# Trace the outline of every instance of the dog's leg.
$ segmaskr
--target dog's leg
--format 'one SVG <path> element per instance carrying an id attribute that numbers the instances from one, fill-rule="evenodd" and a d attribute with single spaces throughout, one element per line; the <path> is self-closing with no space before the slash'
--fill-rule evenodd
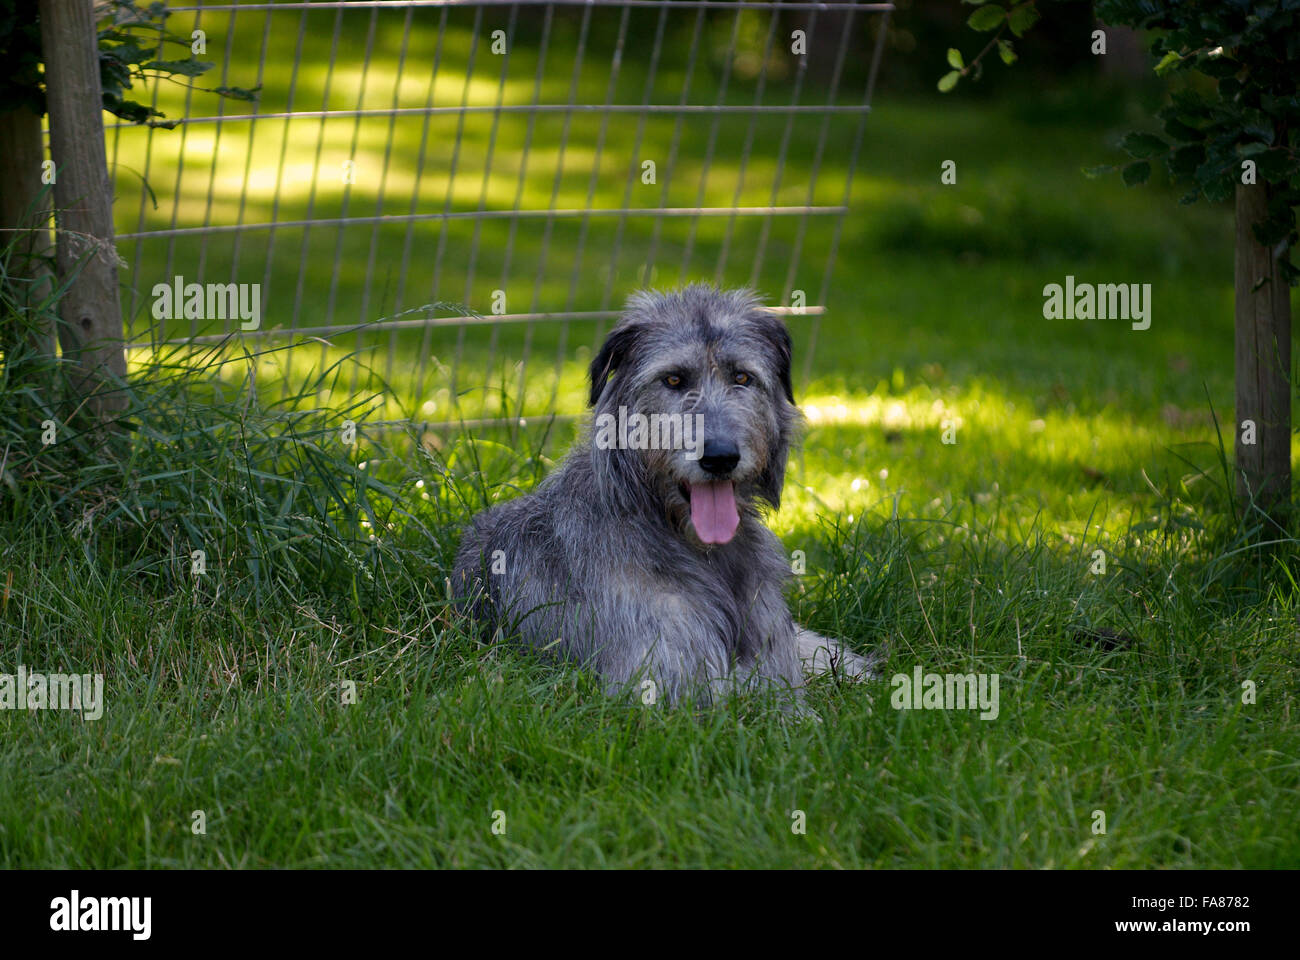
<path id="1" fill-rule="evenodd" d="M 830 673 L 852 679 L 869 679 L 874 675 L 875 669 L 882 658 L 878 655 L 867 658 L 848 650 L 840 642 L 822 636 L 810 630 L 796 625 L 796 642 L 805 673 L 809 676 Z"/>

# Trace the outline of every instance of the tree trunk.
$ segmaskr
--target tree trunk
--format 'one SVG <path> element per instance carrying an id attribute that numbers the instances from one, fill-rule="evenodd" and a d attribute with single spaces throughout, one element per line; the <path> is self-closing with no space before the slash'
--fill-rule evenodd
<path id="1" fill-rule="evenodd" d="M 54 350 L 52 325 L 36 311 L 52 290 L 48 259 L 51 254 L 48 225 L 49 201 L 41 202 L 44 149 L 40 117 L 25 106 L 0 113 L 0 229 L 0 249 L 9 249 L 8 268 L 11 292 L 26 319 L 10 318 L 7 329 L 0 329 L 0 346 L 8 357 L 25 341 L 31 349 L 52 357 Z"/>
<path id="2" fill-rule="evenodd" d="M 1268 185 L 1237 185 L 1236 191 L 1235 308 L 1236 445 L 1237 494 L 1244 498 L 1252 498 L 1267 511 L 1289 507 L 1291 487 L 1290 451 L 1291 447 L 1291 324 L 1290 291 L 1273 251 L 1257 242 L 1251 227 L 1268 217 Z"/>
<path id="3" fill-rule="evenodd" d="M 39 0 L 52 155 L 58 172 L 55 187 L 57 267 L 61 282 L 70 281 L 60 303 L 59 341 L 65 358 L 77 361 L 74 385 L 83 396 L 89 396 L 92 412 L 107 420 L 127 405 L 125 393 L 111 385 L 114 380 L 124 380 L 126 371 L 110 193 L 102 118 L 102 96 L 93 0 Z"/>

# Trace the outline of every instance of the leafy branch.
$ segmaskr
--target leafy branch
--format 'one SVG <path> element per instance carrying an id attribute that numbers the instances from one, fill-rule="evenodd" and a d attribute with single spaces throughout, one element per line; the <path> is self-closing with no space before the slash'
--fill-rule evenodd
<path id="1" fill-rule="evenodd" d="M 1103 23 L 1139 28 L 1149 33 L 1156 74 L 1164 78 L 1189 70 L 1213 81 L 1213 93 L 1193 84 L 1173 91 L 1168 104 L 1155 113 L 1162 132 L 1131 132 L 1120 142 L 1130 162 L 1084 170 L 1090 177 L 1117 170 L 1130 187 L 1148 181 L 1157 162 L 1162 162 L 1171 182 L 1189 187 L 1180 202 L 1224 202 L 1233 197 L 1238 184 L 1258 184 L 1269 189 L 1268 218 L 1252 227 L 1257 241 L 1275 250 L 1282 271 L 1292 285 L 1300 284 L 1300 271 L 1289 261 L 1290 251 L 1300 240 L 1295 212 L 1300 203 L 1300 102 L 1295 79 L 1300 73 L 1300 2 L 1253 0 L 1095 0 L 1096 13 Z M 951 91 L 962 77 L 979 78 L 983 58 L 996 46 L 1007 65 L 1016 59 L 1006 31 L 1020 38 L 1040 17 L 1033 0 L 1009 6 L 973 0 L 964 1 L 978 7 L 966 21 L 971 30 L 994 33 L 984 49 L 967 65 L 957 49 L 948 50 L 949 71 L 937 82 L 940 91 Z"/>
<path id="2" fill-rule="evenodd" d="M 235 87 L 206 88 L 191 82 L 215 67 L 213 63 L 200 60 L 192 53 L 192 39 L 169 32 L 164 25 L 171 13 L 163 2 L 152 2 L 146 7 L 139 7 L 129 0 L 107 0 L 108 15 L 98 32 L 105 109 L 128 122 L 167 128 L 173 128 L 179 121 L 165 119 L 164 113 L 124 96 L 135 80 L 164 79 L 198 90 L 245 101 L 254 101 L 256 91 Z M 182 47 L 189 55 L 173 59 L 163 59 L 163 49 L 166 44 Z"/>
<path id="3" fill-rule="evenodd" d="M 193 82 L 216 65 L 200 59 L 193 51 L 191 38 L 167 31 L 165 23 L 171 12 L 163 2 L 152 2 L 142 7 L 129 0 L 102 0 L 95 6 L 100 25 L 97 32 L 104 109 L 127 122 L 167 128 L 175 127 L 179 120 L 168 120 L 162 112 L 128 97 L 135 83 L 155 79 L 165 79 L 198 90 L 238 100 L 255 101 L 258 88 L 248 89 L 233 86 L 205 87 Z M 0 76 L 0 110 L 22 106 L 40 115 L 45 112 L 43 64 L 37 0 L 0 0 L 0 53 L 8 67 Z M 185 54 L 165 57 L 162 50 L 168 46 L 184 48 Z"/>
<path id="4" fill-rule="evenodd" d="M 1010 66 L 1018 59 L 1013 43 L 1004 36 L 1009 31 L 1018 39 L 1040 19 L 1035 0 L 1026 0 L 1008 7 L 983 0 L 963 0 L 969 4 L 978 7 L 967 20 L 967 26 L 978 32 L 993 32 L 991 39 L 969 64 L 964 63 L 961 51 L 951 47 L 947 53 L 948 65 L 953 68 L 938 81 L 938 89 L 945 93 L 954 89 L 962 76 L 978 80 L 982 74 L 982 61 L 996 47 L 1003 64 Z"/>

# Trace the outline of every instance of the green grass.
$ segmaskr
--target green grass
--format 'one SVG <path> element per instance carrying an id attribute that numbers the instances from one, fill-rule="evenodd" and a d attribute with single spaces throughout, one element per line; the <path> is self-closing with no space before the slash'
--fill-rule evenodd
<path id="1" fill-rule="evenodd" d="M 77 468 L 77 430 L 49 449 L 13 358 L 4 367 L 0 432 L 9 478 L 0 488 L 0 636 L 0 668 L 104 673 L 107 705 L 102 720 L 0 710 L 0 865 L 8 867 L 742 866 L 755 867 L 1291 867 L 1300 866 L 1296 543 L 1232 511 L 1221 454 L 1232 445 L 1230 220 L 1224 209 L 1178 207 L 1171 191 L 1083 179 L 1134 116 L 1128 101 L 1069 87 L 1026 102 L 880 101 L 873 116 L 824 320 L 793 319 L 797 361 L 811 357 L 800 398 L 811 422 L 773 526 L 807 564 L 790 597 L 800 619 L 863 650 L 886 645 L 887 673 L 983 671 L 1000 675 L 1000 715 L 892 709 L 889 684 L 814 686 L 809 701 L 824 722 L 790 722 L 776 705 L 751 696 L 699 715 L 609 700 L 589 675 L 472 639 L 442 588 L 461 524 L 477 508 L 531 487 L 566 447 L 573 427 L 540 419 L 555 389 L 562 409 L 577 409 L 595 326 L 535 330 L 534 351 L 560 374 L 528 381 L 527 426 L 475 435 L 367 433 L 350 449 L 338 439 L 343 422 L 434 407 L 443 413 L 514 408 L 520 332 L 470 331 L 462 355 L 486 374 L 458 399 L 444 379 L 416 389 L 417 334 L 394 341 L 395 369 L 344 338 L 298 367 L 288 402 L 250 401 L 245 376 L 255 366 L 262 390 L 284 364 L 280 353 L 187 373 L 181 356 L 138 357 L 130 454 L 93 472 Z M 1069 273 L 1089 281 L 1153 284 L 1153 326 L 1043 320 L 1041 289 Z M 303 296 L 270 299 L 270 324 L 319 316 L 360 317 L 369 232 L 347 235 L 337 291 L 323 266 L 306 279 Z M 124 250 L 146 286 L 167 275 L 166 250 Z M 777 237 L 761 277 L 779 292 L 790 238 Z M 597 202 L 617 205 L 627 156 L 615 155 Z M 521 232 L 517 272 L 530 295 L 537 239 Z M 431 368 L 456 357 L 455 331 L 433 339 Z M 811 151 L 802 139 L 790 158 L 790 183 L 803 182 Z M 846 143 L 837 131 L 824 173 L 831 195 Z M 175 163 L 158 147 L 151 176 L 165 193 Z M 236 268 L 231 247 L 206 254 L 215 279 Z M 809 231 L 814 290 L 828 237 Z M 1086 637 L 1101 628 L 1134 638 L 1111 649 Z M 460 237 L 449 245 L 448 275 L 464 276 Z M 412 305 L 370 293 L 372 316 Z M 317 264 L 333 264 L 335 234 L 323 230 Z M 294 276 L 300 236 L 273 266 Z M 712 264 L 723 236 L 705 230 L 702 262 Z M 260 273 L 267 252 L 250 241 L 240 255 Z M 437 231 L 418 234 L 424 280 Z M 557 234 L 553 256 L 572 263 L 574 239 Z M 939 185 L 943 160 L 958 161 L 958 185 Z M 599 307 L 600 285 L 580 290 L 578 307 Z M 209 572 L 192 576 L 188 556 L 201 547 Z M 199 250 L 177 243 L 176 263 L 197 263 Z M 748 280 L 747 232 L 733 262 Z M 940 442 L 945 420 L 957 424 L 957 444 Z M 355 682 L 357 703 L 342 705 L 342 682 Z M 806 813 L 807 834 L 791 832 L 794 810 Z M 1091 573 L 1095 550 L 1106 550 L 1106 573 Z M 206 835 L 191 832 L 193 811 L 205 812 Z M 730 201 L 721 174 L 709 202 Z M 268 77 L 270 110 L 285 78 Z M 565 297 L 566 273 L 543 292 Z M 371 206 L 376 183 L 356 187 Z"/>

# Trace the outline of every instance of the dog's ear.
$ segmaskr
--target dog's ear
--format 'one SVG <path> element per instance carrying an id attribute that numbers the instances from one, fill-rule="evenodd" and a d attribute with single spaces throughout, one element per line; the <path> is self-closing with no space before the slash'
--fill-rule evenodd
<path id="1" fill-rule="evenodd" d="M 792 431 L 799 415 L 792 407 L 777 410 L 778 431 L 772 441 L 767 464 L 757 481 L 758 494 L 775 508 L 779 508 L 790 447 Z M 760 328 L 772 351 L 782 391 L 791 405 L 795 403 L 792 385 L 792 339 L 784 321 L 777 315 L 763 310 L 759 321 Z"/>
<path id="2" fill-rule="evenodd" d="M 775 508 L 779 509 L 790 447 L 788 419 L 782 416 L 780 432 L 773 442 L 769 454 L 767 465 L 757 479 L 756 486 L 758 494 Z"/>
<path id="3" fill-rule="evenodd" d="M 590 405 L 595 406 L 603 392 L 611 373 L 621 367 L 631 351 L 640 331 L 638 326 L 630 324 L 623 324 L 612 330 L 590 365 Z"/>
<path id="4" fill-rule="evenodd" d="M 764 311 L 758 316 L 760 329 L 774 352 L 779 379 L 785 396 L 790 403 L 794 403 L 791 372 L 792 360 L 792 339 L 783 320 L 775 314 Z"/>

